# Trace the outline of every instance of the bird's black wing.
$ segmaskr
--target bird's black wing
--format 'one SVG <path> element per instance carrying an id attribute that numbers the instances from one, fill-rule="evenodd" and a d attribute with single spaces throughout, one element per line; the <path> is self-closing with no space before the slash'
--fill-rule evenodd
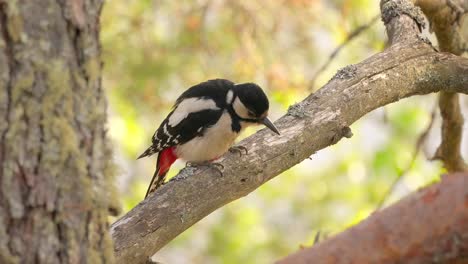
<path id="1" fill-rule="evenodd" d="M 228 92 L 235 84 L 225 79 L 216 79 L 204 82 L 191 87 L 181 94 L 174 105 L 173 109 L 153 135 L 152 144 L 143 154 L 137 158 L 140 158 L 152 155 L 166 148 L 180 144 L 183 144 L 194 138 L 203 134 L 207 128 L 215 124 L 219 119 L 226 106 L 226 96 Z M 171 116 L 181 114 L 185 117 L 176 122 L 171 122 Z M 195 106 L 200 103 L 199 107 Z M 185 112 L 182 110 L 189 109 Z"/>
<path id="2" fill-rule="evenodd" d="M 215 110 L 210 109 L 188 114 L 180 123 L 173 127 L 169 123 L 169 115 L 163 122 L 153 136 L 152 141 L 152 145 L 142 154 L 138 158 L 150 156 L 163 150 L 163 149 L 177 145 L 183 144 L 196 137 L 203 135 L 206 129 L 214 125 L 222 115 L 223 109 Z"/>
<path id="3" fill-rule="evenodd" d="M 206 129 L 214 125 L 218 121 L 222 114 L 223 109 L 215 110 L 204 110 L 193 113 L 191 113 L 179 123 L 175 127 L 170 126 L 167 120 L 165 120 L 159 129 L 155 133 L 153 137 L 153 145 L 159 145 L 160 149 L 166 148 L 171 146 L 183 144 L 196 137 L 203 135 Z"/>
<path id="4" fill-rule="evenodd" d="M 193 86 L 188 89 L 183 93 L 179 97 L 176 101 L 175 106 L 176 106 L 184 100 L 190 98 L 208 98 L 212 99 L 216 102 L 219 107 L 225 107 L 225 100 L 228 90 L 233 88 L 235 84 L 229 80 L 221 79 L 212 79 L 214 80 L 209 80 Z"/>

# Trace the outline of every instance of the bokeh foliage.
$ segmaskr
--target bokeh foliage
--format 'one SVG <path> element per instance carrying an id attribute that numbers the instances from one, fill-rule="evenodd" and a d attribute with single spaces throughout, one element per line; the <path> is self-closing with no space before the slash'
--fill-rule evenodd
<path id="1" fill-rule="evenodd" d="M 129 209 L 142 200 L 154 168 L 155 158 L 135 161 L 135 157 L 148 146 L 152 134 L 182 91 L 192 85 L 211 78 L 226 78 L 238 82 L 252 81 L 261 85 L 272 99 L 271 114 L 274 120 L 284 114 L 290 104 L 297 102 L 322 85 L 341 67 L 358 62 L 384 48 L 386 39 L 383 26 L 379 22 L 345 47 L 327 70 L 321 73 L 312 87 L 311 81 L 332 50 L 343 41 L 353 29 L 368 22 L 379 12 L 378 1 L 367 0 L 329 1 L 312 0 L 254 1 L 203 0 L 193 1 L 167 1 L 147 0 L 125 1 L 107 1 L 102 18 L 102 40 L 105 65 L 104 80 L 110 103 L 110 115 L 109 130 L 117 149 L 116 160 L 121 169 L 119 184 L 125 209 Z M 317 231 L 324 233 L 336 233 L 368 216 L 382 199 L 396 177 L 404 173 L 404 180 L 399 183 L 390 197 L 391 202 L 405 194 L 436 179 L 441 172 L 440 164 L 427 161 L 424 152 L 431 153 L 437 144 L 432 135 L 410 168 L 406 170 L 412 158 L 417 138 L 430 121 L 430 113 L 435 104 L 434 97 L 426 96 L 402 101 L 371 113 L 352 126 L 354 138 L 343 140 L 334 146 L 318 152 L 305 161 L 274 179 L 246 197 L 230 204 L 212 214 L 185 232 L 157 254 L 156 259 L 165 263 L 267 263 L 296 250 L 302 245 L 310 245 Z M 173 167 L 169 176 L 174 175 L 179 170 Z"/>

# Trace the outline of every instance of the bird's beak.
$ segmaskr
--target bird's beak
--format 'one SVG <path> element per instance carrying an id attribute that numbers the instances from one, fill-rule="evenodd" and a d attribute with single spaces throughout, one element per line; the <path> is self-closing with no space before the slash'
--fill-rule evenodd
<path id="1" fill-rule="evenodd" d="M 263 124 L 271 130 L 277 134 L 280 135 L 280 133 L 273 123 L 266 117 L 260 122 Z"/>

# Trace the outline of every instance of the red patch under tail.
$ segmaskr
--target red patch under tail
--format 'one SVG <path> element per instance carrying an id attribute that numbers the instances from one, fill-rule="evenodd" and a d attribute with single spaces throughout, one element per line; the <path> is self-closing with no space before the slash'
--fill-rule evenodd
<path id="1" fill-rule="evenodd" d="M 153 192 L 164 183 L 165 177 L 172 164 L 177 160 L 177 157 L 174 151 L 174 147 L 170 147 L 165 149 L 160 152 L 158 156 L 156 169 L 150 184 L 146 193 L 145 198 L 151 193 Z"/>

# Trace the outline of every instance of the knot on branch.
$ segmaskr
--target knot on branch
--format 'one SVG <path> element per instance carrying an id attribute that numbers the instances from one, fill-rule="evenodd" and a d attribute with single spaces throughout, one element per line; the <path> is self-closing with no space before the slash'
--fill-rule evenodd
<path id="1" fill-rule="evenodd" d="M 412 18 L 417 24 L 420 31 L 425 28 L 424 16 L 420 8 L 415 6 L 410 2 L 406 0 L 381 0 L 381 6 L 382 20 L 384 24 L 388 24 L 393 18 L 398 17 L 404 14 Z"/>
<path id="2" fill-rule="evenodd" d="M 426 37 L 422 35 L 418 35 L 418 37 L 417 35 L 418 39 L 427 44 L 431 46 L 434 50 L 434 51 L 438 52 L 438 50 L 433 46 L 431 41 Z"/>
<path id="3" fill-rule="evenodd" d="M 352 64 L 340 69 L 339 69 L 332 79 L 337 79 L 335 78 L 342 79 L 348 79 L 356 76 L 357 71 L 357 67 L 354 65 Z"/>
<path id="4" fill-rule="evenodd" d="M 346 138 L 350 138 L 354 135 L 353 134 L 350 128 L 351 127 L 346 126 L 344 126 L 339 129 L 334 131 L 332 136 L 330 139 L 330 144 L 334 145 L 335 144 L 342 138 L 344 137 Z"/>
<path id="5" fill-rule="evenodd" d="M 353 135 L 353 134 L 350 127 L 346 126 L 342 128 L 342 132 L 341 130 L 343 136 L 347 138 L 351 138 Z"/>

